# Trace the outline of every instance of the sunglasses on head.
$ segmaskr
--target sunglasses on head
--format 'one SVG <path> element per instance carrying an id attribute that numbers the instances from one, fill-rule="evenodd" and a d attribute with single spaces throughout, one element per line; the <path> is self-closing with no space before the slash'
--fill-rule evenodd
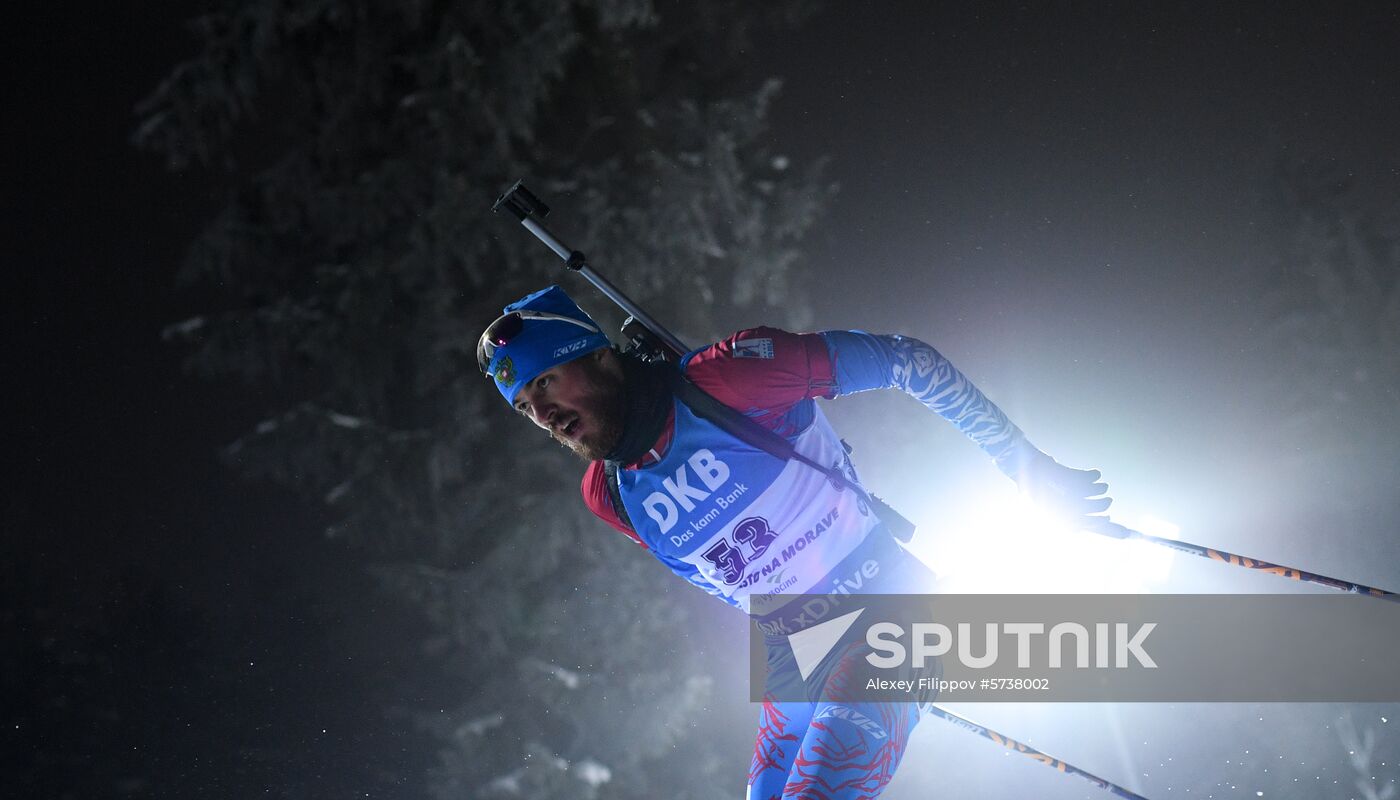
<path id="1" fill-rule="evenodd" d="M 525 310 L 517 310 L 503 314 L 487 327 L 479 341 L 477 351 L 478 366 L 483 374 L 492 378 L 489 366 L 497 348 L 506 346 L 523 331 L 526 320 L 551 320 L 569 323 L 585 329 L 590 332 L 601 333 L 598 328 L 575 318 L 551 313 Z"/>

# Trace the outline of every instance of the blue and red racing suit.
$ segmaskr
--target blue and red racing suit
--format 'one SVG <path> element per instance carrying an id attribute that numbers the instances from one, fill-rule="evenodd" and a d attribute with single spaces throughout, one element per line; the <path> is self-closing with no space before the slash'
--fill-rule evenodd
<path id="1" fill-rule="evenodd" d="M 777 458 L 730 435 L 676 399 L 660 439 L 641 460 L 618 470 L 618 489 L 634 531 L 614 509 L 602 462 L 591 463 L 581 485 L 586 503 L 595 514 L 651 552 L 653 556 L 690 583 L 747 612 L 758 605 L 769 618 L 778 619 L 787 595 L 830 593 L 920 593 L 930 591 L 932 574 L 901 548 L 860 496 L 805 465 Z M 743 331 L 683 358 L 682 368 L 688 379 L 717 399 L 792 442 L 800 453 L 858 480 L 843 445 L 814 400 L 882 388 L 900 388 L 954 424 L 1000 463 L 1025 441 L 1020 431 L 932 346 L 907 337 L 850 331 L 795 334 L 768 327 Z M 893 775 L 919 711 L 913 703 L 765 703 L 749 779 L 749 798 L 852 798 L 877 796 Z"/>

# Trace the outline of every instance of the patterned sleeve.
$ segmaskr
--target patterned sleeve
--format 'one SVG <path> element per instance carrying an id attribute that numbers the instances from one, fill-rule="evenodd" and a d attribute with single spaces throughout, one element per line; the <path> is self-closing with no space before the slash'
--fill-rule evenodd
<path id="1" fill-rule="evenodd" d="M 828 346 L 838 395 L 883 388 L 898 388 L 950 422 L 994 459 L 1003 472 L 1012 475 L 1016 453 L 1029 445 L 1021 431 L 953 365 L 933 347 L 919 340 L 898 335 L 874 335 L 859 331 L 826 331 L 821 334 Z"/>

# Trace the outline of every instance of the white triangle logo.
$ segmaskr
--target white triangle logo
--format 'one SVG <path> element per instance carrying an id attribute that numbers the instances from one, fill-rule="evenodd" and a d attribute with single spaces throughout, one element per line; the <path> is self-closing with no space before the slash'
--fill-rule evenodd
<path id="1" fill-rule="evenodd" d="M 788 637 L 801 677 L 805 681 L 861 614 L 865 609 L 858 610 L 827 621 L 790 635 Z"/>

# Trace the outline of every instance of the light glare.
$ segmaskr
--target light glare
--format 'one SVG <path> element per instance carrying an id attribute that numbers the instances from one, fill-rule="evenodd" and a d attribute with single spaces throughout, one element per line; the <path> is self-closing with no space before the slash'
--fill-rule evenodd
<path id="1" fill-rule="evenodd" d="M 1166 581 L 1176 554 L 1170 549 L 1138 541 L 1123 541 L 1072 529 L 1038 509 L 1027 499 L 1010 490 L 989 493 L 979 501 L 960 503 L 968 512 L 939 526 L 923 526 L 930 535 L 916 537 L 911 548 L 937 575 L 939 593 L 1141 593 Z M 1178 527 L 1155 517 L 1115 514 L 1114 519 L 1141 532 L 1176 539 Z"/>

